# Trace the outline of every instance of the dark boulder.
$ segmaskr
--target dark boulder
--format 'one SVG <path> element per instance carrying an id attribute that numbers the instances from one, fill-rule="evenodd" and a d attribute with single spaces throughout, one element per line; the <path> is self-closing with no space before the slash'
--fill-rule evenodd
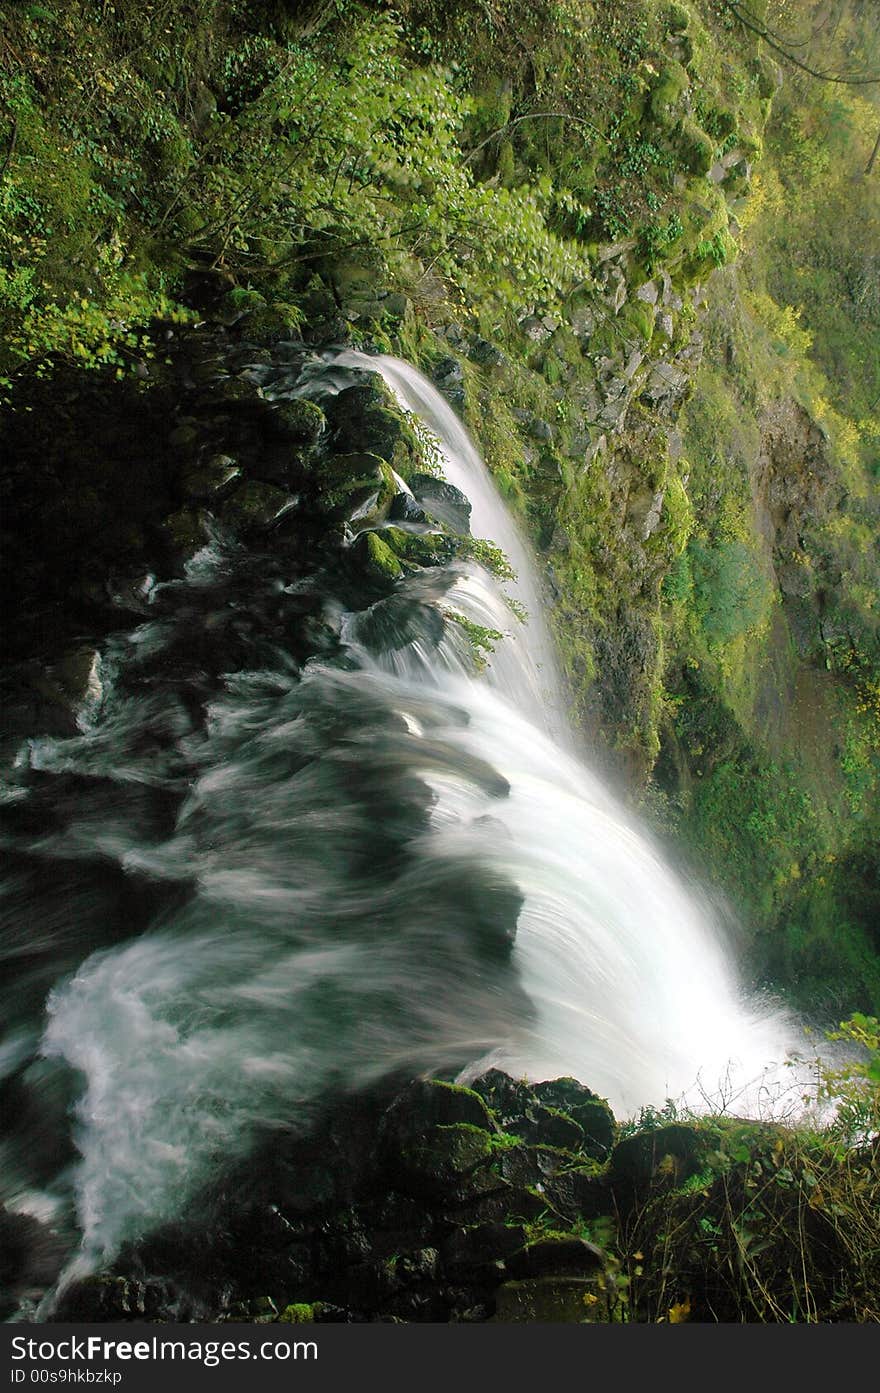
<path id="1" fill-rule="evenodd" d="M 391 503 L 388 514 L 389 521 L 397 523 L 415 523 L 422 524 L 427 521 L 427 516 L 423 508 L 413 494 L 401 492 L 395 495 Z"/>
<path id="2" fill-rule="evenodd" d="M 583 1148 L 589 1155 L 602 1159 L 608 1154 L 615 1140 L 617 1128 L 611 1108 L 604 1099 L 573 1078 L 560 1078 L 534 1085 L 533 1090 L 538 1099 L 547 1107 L 563 1112 L 577 1123 L 583 1131 L 585 1140 Z"/>
<path id="3" fill-rule="evenodd" d="M 427 514 L 457 533 L 468 534 L 470 526 L 471 505 L 466 496 L 452 485 L 432 475 L 419 473 L 411 475 L 409 483 L 416 498 Z"/>
<path id="4" fill-rule="evenodd" d="M 550 1275 L 587 1275 L 605 1268 L 607 1259 L 603 1250 L 583 1239 L 573 1236 L 547 1238 L 536 1241 L 510 1256 L 507 1262 L 508 1271 L 515 1277 L 540 1277 Z"/>
<path id="5" fill-rule="evenodd" d="M 682 1183 L 699 1170 L 706 1151 L 712 1143 L 708 1134 L 691 1125 L 675 1123 L 664 1127 L 640 1131 L 618 1142 L 611 1155 L 609 1170 L 610 1185 L 616 1190 L 629 1188 L 636 1189 L 649 1185 L 672 1188 Z"/>

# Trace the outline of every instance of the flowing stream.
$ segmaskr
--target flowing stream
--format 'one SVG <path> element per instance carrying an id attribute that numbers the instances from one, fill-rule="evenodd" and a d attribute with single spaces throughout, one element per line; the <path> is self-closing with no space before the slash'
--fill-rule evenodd
<path id="1" fill-rule="evenodd" d="M 5 1203 L 69 1229 L 76 1273 L 111 1257 L 122 1242 L 181 1212 L 206 1181 L 268 1131 L 296 1126 L 331 1089 L 359 1087 L 396 1068 L 460 1070 L 465 1078 L 490 1064 L 537 1078 L 574 1075 L 608 1098 L 620 1116 L 671 1097 L 725 1096 L 739 1112 L 759 1109 L 786 1080 L 784 1062 L 797 1030 L 779 1009 L 743 996 L 729 951 L 709 912 L 575 753 L 536 573 L 524 543 L 459 419 L 425 378 L 398 360 L 345 353 L 314 367 L 285 394 L 331 392 L 363 370 L 377 371 L 436 441 L 446 478 L 472 502 L 472 533 L 503 548 L 518 577 L 503 587 L 477 563 L 400 583 L 409 626 L 398 642 L 374 642 L 398 613 L 385 602 L 354 614 L 326 596 L 322 617 L 341 637 L 344 662 L 313 658 L 300 668 L 265 617 L 293 591 L 280 564 L 219 540 L 194 558 L 185 578 L 149 592 L 143 625 L 110 643 L 102 657 L 102 702 L 76 740 L 30 740 L 18 760 L 53 813 L 39 832 L 26 822 L 27 853 L 6 885 L 12 927 L 0 941 L 6 962 L 20 969 L 4 1000 L 8 1029 L 0 1070 L 17 1102 L 4 1144 Z M 505 634 L 484 673 L 475 673 L 453 623 L 412 631 L 412 617 L 452 612 Z M 225 642 L 233 624 L 240 659 L 204 699 L 197 719 L 199 645 Z M 14 809 L 24 794 L 12 783 L 5 794 Z"/>

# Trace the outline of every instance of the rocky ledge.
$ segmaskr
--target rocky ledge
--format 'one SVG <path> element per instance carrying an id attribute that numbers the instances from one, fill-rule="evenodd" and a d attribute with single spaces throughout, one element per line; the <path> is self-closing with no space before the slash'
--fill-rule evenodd
<path id="1" fill-rule="evenodd" d="M 167 1320 L 360 1322 L 365 1321 L 609 1321 L 622 1309 L 619 1262 L 595 1239 L 611 1221 L 617 1195 L 655 1165 L 621 1140 L 608 1103 L 570 1077 L 530 1085 L 491 1069 L 467 1088 L 433 1078 L 343 1101 L 306 1137 L 280 1143 L 277 1137 L 224 1185 L 224 1193 L 207 1199 L 214 1212 L 165 1229 L 122 1254 L 113 1270 L 69 1287 L 54 1318 L 73 1321 Z"/>

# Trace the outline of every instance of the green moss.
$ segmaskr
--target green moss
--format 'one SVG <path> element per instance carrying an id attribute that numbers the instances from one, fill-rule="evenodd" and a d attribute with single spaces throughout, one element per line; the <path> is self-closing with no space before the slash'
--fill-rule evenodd
<path id="1" fill-rule="evenodd" d="M 664 9 L 664 20 L 667 32 L 673 34 L 680 34 L 686 31 L 689 25 L 691 16 L 689 12 L 683 5 L 676 3 L 671 3 Z"/>
<path id="2" fill-rule="evenodd" d="M 685 168 L 691 173 L 698 176 L 708 174 L 713 163 L 715 146 L 711 138 L 689 117 L 685 117 L 679 124 L 676 134 L 676 143 L 679 154 Z"/>
<path id="3" fill-rule="evenodd" d="M 656 314 L 656 309 L 654 305 L 637 299 L 631 299 L 622 309 L 618 317 L 618 322 L 624 334 L 628 330 L 633 330 L 644 343 L 650 343 L 654 330 Z"/>
<path id="4" fill-rule="evenodd" d="M 676 62 L 669 62 L 661 70 L 651 90 L 649 107 L 652 118 L 663 127 L 671 127 L 675 120 L 681 99 L 690 86 L 690 79 L 683 66 Z"/>
<path id="5" fill-rule="evenodd" d="M 279 1323 L 299 1324 L 304 1323 L 313 1323 L 321 1307 L 321 1303 L 293 1303 L 286 1306 L 278 1318 Z"/>
<path id="6" fill-rule="evenodd" d="M 394 580 L 399 579 L 404 573 L 400 560 L 390 546 L 374 532 L 363 534 L 364 558 L 365 568 L 370 573 L 379 578 Z"/>
<path id="7" fill-rule="evenodd" d="M 382 532 L 382 538 L 399 558 L 419 566 L 432 566 L 445 564 L 450 561 L 455 554 L 456 548 L 454 541 L 445 534 L 412 533 L 396 527 L 385 527 Z"/>
<path id="8" fill-rule="evenodd" d="M 667 478 L 663 505 L 662 528 L 673 555 L 677 557 L 683 553 L 691 535 L 694 524 L 694 516 L 692 504 L 679 474 L 675 473 Z"/>

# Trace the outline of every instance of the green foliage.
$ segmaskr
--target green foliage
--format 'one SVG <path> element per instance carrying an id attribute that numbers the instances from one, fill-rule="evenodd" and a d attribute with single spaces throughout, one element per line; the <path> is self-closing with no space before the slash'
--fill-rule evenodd
<path id="1" fill-rule="evenodd" d="M 691 1119 L 688 1125 L 701 1157 L 679 1183 L 663 1183 L 663 1168 L 648 1192 L 623 1218 L 617 1244 L 627 1259 L 633 1313 L 637 1319 L 673 1323 L 687 1321 L 813 1323 L 878 1320 L 878 1259 L 875 1212 L 880 1193 L 876 1164 L 870 1147 L 843 1148 L 833 1132 L 811 1130 L 807 1124 L 785 1126 L 737 1121 L 723 1114 Z"/>
<path id="2" fill-rule="evenodd" d="M 505 553 L 493 542 L 483 539 L 464 536 L 458 539 L 458 553 L 462 558 L 473 560 L 488 570 L 498 579 L 503 581 L 516 580 L 516 575 Z"/>
<path id="3" fill-rule="evenodd" d="M 854 1052 L 842 1063 L 819 1061 L 819 1098 L 830 1102 L 834 1108 L 834 1116 L 828 1128 L 830 1135 L 844 1147 L 856 1146 L 880 1137 L 880 1021 L 877 1017 L 856 1013 L 833 1031 L 827 1032 L 828 1040 L 842 1042 Z"/>
<path id="4" fill-rule="evenodd" d="M 464 632 L 472 649 L 475 667 L 479 672 L 486 667 L 488 657 L 494 650 L 495 644 L 503 639 L 501 631 L 479 625 L 458 612 L 446 609 L 444 614 L 447 621 L 454 623 Z"/>
<path id="5" fill-rule="evenodd" d="M 641 229 L 639 239 L 639 255 L 649 273 L 665 260 L 670 249 L 676 245 L 684 235 L 684 226 L 678 213 L 673 213 L 665 220 L 649 222 Z"/>
<path id="6" fill-rule="evenodd" d="M 726 643 L 738 635 L 755 629 L 765 618 L 770 598 L 768 579 L 761 569 L 755 551 L 739 539 L 724 540 L 714 546 L 708 546 L 698 538 L 693 538 L 689 545 L 690 566 L 693 583 L 694 612 L 709 643 Z"/>

